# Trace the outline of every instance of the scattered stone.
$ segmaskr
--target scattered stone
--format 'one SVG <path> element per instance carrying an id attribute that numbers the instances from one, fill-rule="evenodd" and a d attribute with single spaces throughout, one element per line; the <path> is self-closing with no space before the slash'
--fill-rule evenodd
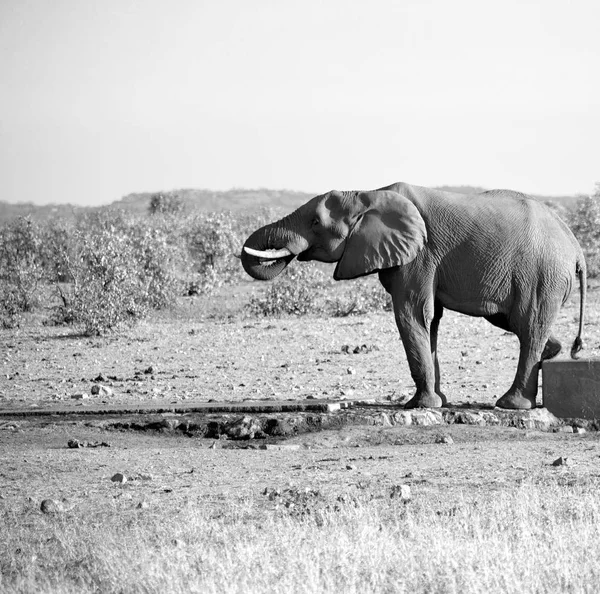
<path id="1" fill-rule="evenodd" d="M 150 474 L 146 474 L 138 473 L 134 475 L 129 477 L 128 478 L 129 481 L 149 481 L 153 480 L 153 476 Z"/>
<path id="2" fill-rule="evenodd" d="M 554 428 L 554 432 L 567 433 L 574 433 L 574 430 L 572 426 L 568 425 L 561 425 L 563 426 L 556 427 Z"/>
<path id="3" fill-rule="evenodd" d="M 565 457 L 560 457 L 553 462 L 552 461 L 552 466 L 558 467 L 559 466 L 565 466 L 570 465 L 570 459 Z"/>
<path id="4" fill-rule="evenodd" d="M 346 470 L 350 470 L 351 471 L 356 470 L 356 466 L 352 464 L 347 464 L 346 466 Z"/>
<path id="5" fill-rule="evenodd" d="M 89 398 L 89 395 L 86 393 L 80 393 L 76 394 L 72 394 L 71 396 L 71 399 L 80 400 Z"/>
<path id="6" fill-rule="evenodd" d="M 348 367 L 347 370 L 347 374 L 350 375 L 354 375 L 356 374 L 356 370 L 354 368 L 350 367 Z"/>
<path id="7" fill-rule="evenodd" d="M 111 447 L 110 443 L 96 441 L 92 442 L 84 441 L 80 441 L 76 439 L 70 439 L 67 444 L 68 447 L 73 449 L 82 448 Z"/>
<path id="8" fill-rule="evenodd" d="M 53 499 L 46 499 L 42 501 L 40 508 L 43 513 L 48 514 L 56 514 L 61 513 L 65 511 L 64 506 L 61 501 Z"/>
<path id="9" fill-rule="evenodd" d="M 453 438 L 451 436 L 447 435 L 441 435 L 443 436 L 438 436 L 436 439 L 436 443 L 445 444 L 453 444 L 454 442 Z"/>
<path id="10" fill-rule="evenodd" d="M 579 434 L 583 434 L 587 432 L 585 428 L 581 427 L 575 427 L 574 429 L 574 433 Z"/>
<path id="11" fill-rule="evenodd" d="M 390 492 L 390 498 L 399 498 L 401 501 L 406 503 L 412 499 L 412 496 L 410 486 L 405 484 L 401 484 L 399 485 L 392 485 Z"/>
<path id="12" fill-rule="evenodd" d="M 353 347 L 346 344 L 341 347 L 341 352 L 347 354 L 364 354 L 379 350 L 379 347 L 376 345 L 367 345 L 365 344 Z"/>
<path id="13" fill-rule="evenodd" d="M 91 388 L 91 394 L 94 395 L 112 396 L 113 392 L 111 388 L 110 387 L 99 384 L 94 384 Z"/>
<path id="14" fill-rule="evenodd" d="M 136 507 L 138 509 L 148 509 L 149 507 L 149 503 L 145 501 L 142 501 L 138 503 Z"/>
<path id="15" fill-rule="evenodd" d="M 154 369 L 153 366 L 149 366 L 148 368 L 144 369 L 143 373 L 147 375 L 150 375 L 154 373 Z"/>
<path id="16" fill-rule="evenodd" d="M 111 477 L 111 481 L 117 483 L 122 483 L 120 484 L 127 482 L 127 478 L 124 474 L 120 473 L 116 473 Z"/>
<path id="17" fill-rule="evenodd" d="M 97 377 L 92 380 L 94 382 L 105 382 L 106 380 L 102 374 L 100 373 Z"/>

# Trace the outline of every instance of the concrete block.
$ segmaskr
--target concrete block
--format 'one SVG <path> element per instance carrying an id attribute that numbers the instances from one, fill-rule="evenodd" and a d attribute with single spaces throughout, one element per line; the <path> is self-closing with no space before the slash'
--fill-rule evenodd
<path id="1" fill-rule="evenodd" d="M 600 359 L 582 359 L 580 360 L 550 360 L 542 363 L 542 382 L 543 406 L 556 416 L 562 418 L 600 419 Z"/>

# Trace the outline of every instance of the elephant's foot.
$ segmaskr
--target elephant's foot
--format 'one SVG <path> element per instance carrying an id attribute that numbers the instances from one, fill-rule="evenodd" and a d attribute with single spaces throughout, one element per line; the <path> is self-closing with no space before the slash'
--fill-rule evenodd
<path id="1" fill-rule="evenodd" d="M 508 392 L 501 397 L 495 404 L 496 407 L 507 409 L 522 410 L 528 410 L 536 407 L 535 397 L 527 397 L 517 392 Z"/>
<path id="2" fill-rule="evenodd" d="M 444 399 L 439 395 L 435 393 L 422 393 L 416 395 L 404 405 L 406 409 L 421 408 L 438 408 L 442 406 L 445 402 L 445 396 Z"/>
<path id="3" fill-rule="evenodd" d="M 547 341 L 543 350 L 541 357 L 542 361 L 551 359 L 558 355 L 562 349 L 562 345 L 558 340 L 551 336 Z"/>

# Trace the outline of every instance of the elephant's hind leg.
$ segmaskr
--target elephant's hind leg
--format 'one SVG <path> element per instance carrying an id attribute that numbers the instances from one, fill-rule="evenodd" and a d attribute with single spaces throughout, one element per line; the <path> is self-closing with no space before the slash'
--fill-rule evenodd
<path id="1" fill-rule="evenodd" d="M 551 333 L 550 328 L 560 309 L 560 303 L 552 301 L 546 301 L 534 309 L 530 308 L 528 315 L 519 318 L 515 324 L 515 330 L 520 342 L 520 353 L 516 376 L 510 389 L 495 403 L 497 407 L 510 409 L 528 409 L 535 408 L 538 388 L 538 376 L 541 361 L 557 355 L 562 345 Z"/>

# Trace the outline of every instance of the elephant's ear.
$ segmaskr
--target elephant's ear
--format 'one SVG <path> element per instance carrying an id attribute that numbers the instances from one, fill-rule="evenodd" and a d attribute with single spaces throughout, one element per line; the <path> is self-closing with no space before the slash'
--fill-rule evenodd
<path id="1" fill-rule="evenodd" d="M 361 193 L 357 196 L 364 205 L 364 209 L 347 239 L 343 254 L 337 265 L 334 274 L 335 280 L 351 279 L 383 269 L 406 264 L 414 259 L 427 240 L 427 232 L 424 220 L 415 205 L 403 196 L 393 191 L 374 191 Z"/>

